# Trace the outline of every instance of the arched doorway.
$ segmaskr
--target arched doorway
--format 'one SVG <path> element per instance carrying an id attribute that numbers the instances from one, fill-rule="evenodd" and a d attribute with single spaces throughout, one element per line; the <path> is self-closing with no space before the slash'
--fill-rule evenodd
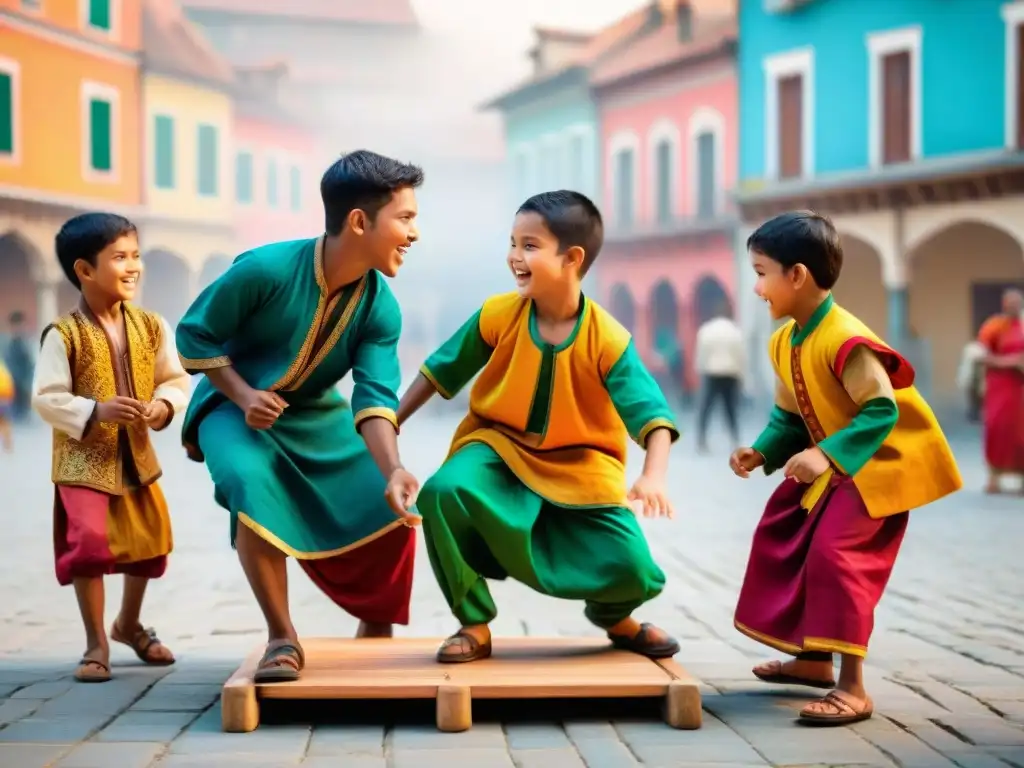
<path id="1" fill-rule="evenodd" d="M 939 401 L 958 402 L 962 399 L 957 392 L 956 374 L 964 347 L 975 334 L 976 317 L 996 312 L 998 305 L 994 300 L 1001 287 L 1010 284 L 1024 284 L 1024 255 L 1021 244 L 1010 234 L 989 224 L 973 221 L 956 222 L 927 238 L 913 249 L 910 255 L 909 328 L 925 341 L 928 351 L 931 393 Z M 991 286 L 997 286 L 995 291 L 986 290 Z"/>
<path id="2" fill-rule="evenodd" d="M 172 327 L 177 325 L 192 300 L 189 269 L 185 261 L 177 254 L 164 250 L 154 250 L 146 253 L 144 258 L 145 270 L 142 284 L 141 301 L 146 308 L 161 314 Z"/>
<path id="3" fill-rule="evenodd" d="M 728 293 L 719 280 L 709 275 L 701 278 L 695 287 L 693 303 L 697 327 L 713 318 L 720 312 L 727 312 L 732 315 L 732 303 Z"/>
<path id="4" fill-rule="evenodd" d="M 38 252 L 26 238 L 18 232 L 12 231 L 0 236 L 0 318 L 3 334 L 8 330 L 8 319 L 13 312 L 22 312 L 25 318 L 25 326 L 33 332 L 39 325 L 41 320 L 38 316 L 37 291 L 33 275 L 33 261 L 39 258 Z"/>
<path id="5" fill-rule="evenodd" d="M 660 384 L 667 395 L 678 395 L 686 389 L 685 372 L 685 345 L 680 333 L 680 311 L 678 299 L 674 288 L 667 280 L 661 279 L 652 289 L 650 304 L 651 345 L 654 356 L 660 365 Z"/>
<path id="6" fill-rule="evenodd" d="M 888 338 L 888 300 L 883 275 L 881 259 L 874 247 L 859 238 L 842 233 L 843 265 L 841 276 L 833 292 L 836 302 L 859 318 L 876 334 L 884 339 Z"/>
<path id="7" fill-rule="evenodd" d="M 232 265 L 232 260 L 229 256 L 222 254 L 213 254 L 206 259 L 200 273 L 198 290 L 202 291 L 211 284 L 225 272 Z"/>
<path id="8" fill-rule="evenodd" d="M 635 329 L 635 304 L 628 287 L 619 282 L 612 287 L 610 295 L 610 310 L 613 316 L 632 334 Z"/>

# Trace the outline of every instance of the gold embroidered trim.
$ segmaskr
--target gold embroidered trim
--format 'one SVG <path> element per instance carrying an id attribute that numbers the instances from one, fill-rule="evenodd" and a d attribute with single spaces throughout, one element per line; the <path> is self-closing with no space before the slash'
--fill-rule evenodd
<path id="1" fill-rule="evenodd" d="M 420 372 L 430 383 L 435 389 L 444 399 L 449 400 L 453 397 L 437 380 L 424 363 L 420 368 Z"/>
<path id="2" fill-rule="evenodd" d="M 315 357 L 298 379 L 286 388 L 290 390 L 298 389 L 310 377 L 336 345 L 349 324 L 363 297 L 366 287 L 366 277 L 360 279 L 358 286 L 352 295 L 341 316 L 329 336 L 321 346 Z M 341 298 L 340 294 L 329 304 L 324 316 L 330 317 Z"/>
<path id="3" fill-rule="evenodd" d="M 864 657 L 868 654 L 866 647 L 834 639 L 813 637 L 805 637 L 802 646 L 786 642 L 754 630 L 739 622 L 734 620 L 734 627 L 743 634 L 755 640 L 792 656 L 805 651 L 815 651 L 836 653 Z"/>
<path id="4" fill-rule="evenodd" d="M 674 423 L 667 418 L 658 417 L 647 423 L 641 430 L 638 436 L 637 441 L 640 446 L 646 448 L 646 440 L 653 431 L 659 428 L 667 428 L 673 432 L 673 443 L 678 437 L 678 429 Z"/>
<path id="5" fill-rule="evenodd" d="M 212 358 L 200 359 L 193 359 L 184 357 L 179 353 L 178 358 L 183 368 L 188 372 L 208 370 L 229 366 L 231 365 L 231 359 L 227 356 L 220 356 Z"/>
<path id="6" fill-rule="evenodd" d="M 384 407 L 369 407 L 361 410 L 354 415 L 354 422 L 357 429 L 362 422 L 372 418 L 384 418 L 395 428 L 396 432 L 400 430 L 396 414 L 392 409 Z"/>
<path id="7" fill-rule="evenodd" d="M 329 551 L 311 552 L 300 552 L 289 545 L 243 512 L 238 511 L 238 520 L 260 537 L 287 555 L 299 560 L 313 560 L 326 559 L 344 554 L 371 542 L 400 526 L 404 525 L 403 521 L 398 519 L 375 532 L 349 545 Z"/>

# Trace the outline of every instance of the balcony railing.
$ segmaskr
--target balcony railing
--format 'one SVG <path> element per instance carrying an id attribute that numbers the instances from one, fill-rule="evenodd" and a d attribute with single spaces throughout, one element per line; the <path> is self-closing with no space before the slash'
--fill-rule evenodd
<path id="1" fill-rule="evenodd" d="M 726 233 L 737 227 L 741 221 L 732 198 L 728 198 L 713 211 L 703 215 L 676 216 L 665 219 L 657 218 L 627 222 L 618 221 L 613 218 L 606 226 L 606 239 L 611 242 L 679 237 L 715 233 Z"/>

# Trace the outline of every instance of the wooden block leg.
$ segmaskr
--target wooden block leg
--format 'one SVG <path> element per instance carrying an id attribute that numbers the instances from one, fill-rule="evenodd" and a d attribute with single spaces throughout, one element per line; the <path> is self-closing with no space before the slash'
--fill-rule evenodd
<path id="1" fill-rule="evenodd" d="M 259 726 L 259 705 L 257 699 L 255 685 L 248 681 L 229 680 L 225 685 L 222 691 L 222 728 L 223 732 L 244 733 L 253 731 Z"/>
<path id="2" fill-rule="evenodd" d="M 695 680 L 673 680 L 669 684 L 664 703 L 664 719 L 672 728 L 692 730 L 699 729 L 702 724 L 702 708 L 700 690 Z"/>
<path id="3" fill-rule="evenodd" d="M 438 730 L 445 732 L 461 732 L 470 729 L 472 725 L 472 708 L 471 689 L 467 686 L 442 685 L 438 687 L 436 703 L 436 719 Z"/>

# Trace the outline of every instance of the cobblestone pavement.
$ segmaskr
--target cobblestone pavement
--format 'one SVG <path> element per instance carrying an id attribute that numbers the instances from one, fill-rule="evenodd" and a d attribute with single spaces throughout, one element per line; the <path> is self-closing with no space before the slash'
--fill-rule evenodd
<path id="1" fill-rule="evenodd" d="M 705 724 L 699 732 L 675 732 L 652 717 L 584 717 L 567 704 L 542 723 L 519 719 L 480 721 L 465 734 L 439 734 L 429 719 L 400 719 L 397 725 L 265 724 L 252 734 L 221 734 L 218 688 L 244 655 L 262 640 L 261 620 L 227 540 L 226 516 L 214 504 L 205 467 L 186 461 L 173 433 L 157 436 L 175 528 L 176 548 L 167 577 L 151 587 L 143 621 L 156 626 L 180 659 L 169 671 L 141 668 L 125 648 L 114 649 L 115 681 L 99 686 L 75 685 L 69 676 L 84 643 L 72 591 L 57 588 L 52 568 L 48 433 L 38 428 L 20 432 L 15 456 L 0 454 L 2 545 L 0 576 L 0 764 L 4 768 L 274 767 L 429 768 L 436 766 L 550 768 L 652 766 L 906 766 L 915 768 L 1024 766 L 1024 556 L 1024 502 L 1018 497 L 988 498 L 979 493 L 983 478 L 977 441 L 969 436 L 956 444 L 968 490 L 914 515 L 891 586 L 878 613 L 867 679 L 877 707 L 874 719 L 845 730 L 797 728 L 792 716 L 810 694 L 758 683 L 748 674 L 752 663 L 771 656 L 733 630 L 731 618 L 752 530 L 775 479 L 734 480 L 726 466 L 727 444 L 719 438 L 714 457 L 694 457 L 691 438 L 685 438 L 674 459 L 671 483 L 677 520 L 644 522 L 658 557 L 669 576 L 667 590 L 642 615 L 674 631 L 684 644 L 678 660 L 704 682 Z M 597 635 L 579 611 L 514 584 L 499 584 L 494 591 L 503 611 L 494 626 L 497 635 Z M 306 635 L 351 635 L 355 622 L 330 606 L 297 570 L 292 595 L 298 627 Z M 400 634 L 440 636 L 454 629 L 421 550 L 414 596 L 413 623 Z M 403 435 L 404 457 L 422 479 L 440 462 L 454 421 L 415 421 Z M 109 619 L 121 593 L 118 581 L 109 579 Z"/>

